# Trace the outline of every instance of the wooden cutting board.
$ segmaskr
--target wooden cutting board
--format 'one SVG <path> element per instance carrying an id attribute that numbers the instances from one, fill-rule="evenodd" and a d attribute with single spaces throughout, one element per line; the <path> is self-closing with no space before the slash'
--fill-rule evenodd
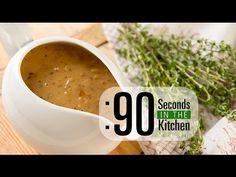
<path id="1" fill-rule="evenodd" d="M 24 142 L 22 138 L 16 133 L 11 125 L 5 116 L 4 110 L 2 106 L 2 104 L 0 104 L 0 154 L 40 154 L 37 151 Z M 75 35 L 71 37 L 74 37 L 80 39 L 92 44 L 100 49 L 115 63 L 113 52 L 107 42 L 107 40 L 103 32 L 101 24 L 95 24 Z M 137 142 L 133 141 L 124 141 L 114 150 L 110 153 L 113 154 L 141 154 L 142 152 Z M 3 71 L 6 65 L 6 61 L 0 60 L 0 75 L 2 76 Z"/>

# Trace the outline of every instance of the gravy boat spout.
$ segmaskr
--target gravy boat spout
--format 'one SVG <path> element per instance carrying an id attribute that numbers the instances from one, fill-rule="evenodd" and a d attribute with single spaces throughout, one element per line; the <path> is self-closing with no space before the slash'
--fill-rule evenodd
<path id="1" fill-rule="evenodd" d="M 3 103 L 7 116 L 16 130 L 24 139 L 28 143 L 41 153 L 48 154 L 106 154 L 112 151 L 121 141 L 112 141 L 104 137 L 99 127 L 102 124 L 106 125 L 113 123 L 109 120 L 94 114 L 80 111 L 55 105 L 42 99 L 36 95 L 27 87 L 22 78 L 20 70 L 22 60 L 27 53 L 32 49 L 40 45 L 55 42 L 66 42 L 78 45 L 86 49 L 95 55 L 106 65 L 122 90 L 127 84 L 121 73 L 108 57 L 95 47 L 85 42 L 76 39 L 65 37 L 51 37 L 37 40 L 27 44 L 16 53 L 10 61 L 5 71 L 3 79 L 2 90 Z"/>

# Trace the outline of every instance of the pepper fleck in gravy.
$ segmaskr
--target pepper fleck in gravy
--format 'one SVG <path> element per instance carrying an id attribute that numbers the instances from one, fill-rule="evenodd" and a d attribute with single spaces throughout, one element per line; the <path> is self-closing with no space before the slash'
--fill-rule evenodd
<path id="1" fill-rule="evenodd" d="M 67 43 L 51 43 L 49 44 L 41 45 L 31 50 L 25 57 L 22 62 L 21 69 L 21 73 L 24 81 L 31 91 L 43 99 L 57 105 L 70 108 L 97 114 L 99 113 L 99 99 L 101 94 L 108 88 L 118 86 L 117 83 L 108 69 L 97 57 L 82 47 Z"/>

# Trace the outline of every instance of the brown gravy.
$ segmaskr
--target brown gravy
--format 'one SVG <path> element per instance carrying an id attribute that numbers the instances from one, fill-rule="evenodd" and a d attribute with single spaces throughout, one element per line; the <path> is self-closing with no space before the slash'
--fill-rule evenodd
<path id="1" fill-rule="evenodd" d="M 118 86 L 117 83 L 108 69 L 97 57 L 82 47 L 67 43 L 51 43 L 49 44 L 41 45 L 31 50 L 25 57 L 22 62 L 21 69 L 21 73 L 24 81 L 31 91 L 43 99 L 57 105 L 70 108 L 97 114 L 99 113 L 99 99 L 101 94 L 108 88 Z"/>

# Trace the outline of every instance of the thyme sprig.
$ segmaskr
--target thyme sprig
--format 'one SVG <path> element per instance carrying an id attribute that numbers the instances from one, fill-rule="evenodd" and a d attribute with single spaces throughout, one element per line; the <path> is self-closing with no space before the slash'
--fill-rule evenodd
<path id="1" fill-rule="evenodd" d="M 180 147 L 184 152 L 185 154 L 190 155 L 197 155 L 202 154 L 202 147 L 201 149 L 203 142 L 203 133 L 204 129 L 203 118 L 201 114 L 200 113 L 200 118 L 199 118 L 197 131 L 193 137 L 192 137 L 188 140 L 184 141 L 180 143 Z"/>
<path id="2" fill-rule="evenodd" d="M 224 116 L 230 113 L 231 105 L 232 100 L 236 97 L 236 50 L 229 45 L 222 41 L 218 43 L 207 39 L 200 39 L 192 37 L 188 38 L 182 36 L 163 34 L 155 36 L 149 33 L 147 29 L 137 24 L 123 24 L 121 29 L 119 31 L 120 33 L 119 40 L 125 45 L 117 50 L 122 57 L 133 62 L 134 65 L 130 65 L 129 67 L 138 67 L 140 73 L 134 78 L 143 86 L 149 87 L 154 86 L 180 86 L 192 89 L 196 94 L 201 104 L 205 105 L 214 115 Z"/>
<path id="3" fill-rule="evenodd" d="M 153 87 L 157 86 L 170 87 L 175 86 L 186 87 L 194 91 L 199 99 L 199 103 L 203 105 L 212 113 L 217 116 L 224 116 L 230 113 L 231 109 L 231 104 L 236 95 L 236 50 L 223 41 L 217 42 L 207 39 L 174 35 L 164 33 L 157 35 L 152 34 L 145 28 L 138 24 L 122 24 L 122 26 L 119 30 L 119 41 L 123 44 L 122 47 L 117 49 L 118 54 L 123 58 L 130 61 L 133 63 L 125 68 L 128 73 L 133 68 L 138 67 L 139 72 L 133 79 L 141 85 L 145 87 Z M 199 130 L 196 136 L 192 138 L 192 146 L 192 154 L 200 152 L 200 145 L 202 142 L 201 130 Z"/>
<path id="4" fill-rule="evenodd" d="M 236 121 L 236 110 L 233 110 L 228 116 L 228 120 L 233 122 Z"/>

